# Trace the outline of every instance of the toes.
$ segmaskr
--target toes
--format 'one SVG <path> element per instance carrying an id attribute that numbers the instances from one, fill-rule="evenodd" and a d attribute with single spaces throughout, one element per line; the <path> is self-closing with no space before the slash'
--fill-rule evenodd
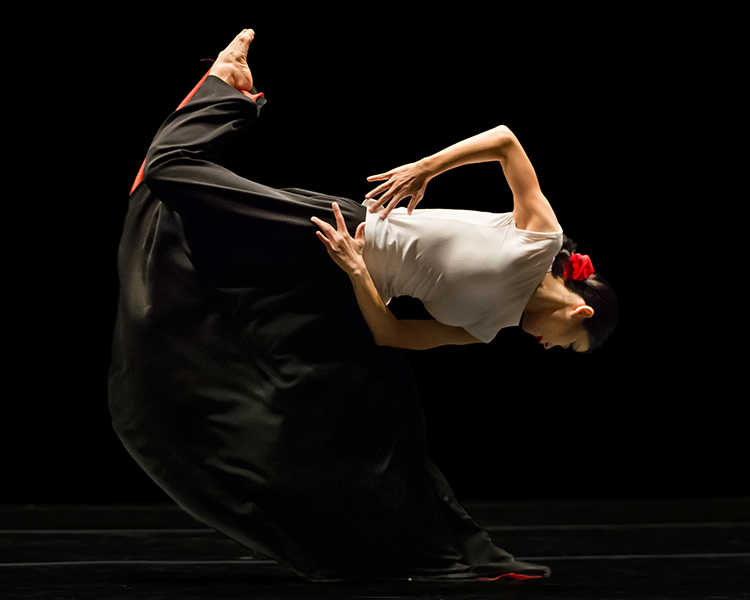
<path id="1" fill-rule="evenodd" d="M 254 30 L 250 29 L 245 29 L 237 36 L 236 40 L 240 42 L 244 47 L 248 46 L 253 40 L 255 36 Z"/>
<path id="2" fill-rule="evenodd" d="M 253 40 L 255 36 L 254 30 L 250 29 L 245 29 L 237 35 L 234 39 L 223 51 L 224 54 L 230 54 L 236 52 L 243 54 L 247 53 L 250 44 Z"/>

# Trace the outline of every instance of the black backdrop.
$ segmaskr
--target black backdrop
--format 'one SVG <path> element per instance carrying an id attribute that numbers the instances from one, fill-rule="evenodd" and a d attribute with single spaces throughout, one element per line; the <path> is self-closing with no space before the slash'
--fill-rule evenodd
<path id="1" fill-rule="evenodd" d="M 19 226 L 11 264 L 21 268 L 11 282 L 9 329 L 20 334 L 9 366 L 4 443 L 6 482 L 0 501 L 17 503 L 162 501 L 166 498 L 125 453 L 110 428 L 106 397 L 106 377 L 117 296 L 116 249 L 130 186 L 156 128 L 210 66 L 200 59 L 213 58 L 243 26 L 257 30 L 249 58 L 258 87 L 269 99 L 259 123 L 225 158 L 228 165 L 269 185 L 302 187 L 359 199 L 371 188 L 365 177 L 420 158 L 454 142 L 500 124 L 507 124 L 521 139 L 564 228 L 616 289 L 621 302 L 622 320 L 608 346 L 588 357 L 544 350 L 520 330 L 504 330 L 492 344 L 409 354 L 419 381 L 433 456 L 462 499 L 666 497 L 738 495 L 748 492 L 741 477 L 741 391 L 735 378 L 745 352 L 731 345 L 744 325 L 728 318 L 724 307 L 734 286 L 717 269 L 722 261 L 706 248 L 730 248 L 729 218 L 717 223 L 712 207 L 731 194 L 705 146 L 721 147 L 722 128 L 705 79 L 694 84 L 705 59 L 693 36 L 675 37 L 669 19 L 639 13 L 610 15 L 532 10 L 522 15 L 461 6 L 418 12 L 404 2 L 399 9 L 377 4 L 345 9 L 280 7 L 212 10 L 213 15 L 181 13 L 159 20 L 118 9 L 96 27 L 63 26 L 64 33 L 44 38 L 44 76 L 28 71 L 11 86 L 12 99 L 23 108 L 16 177 L 22 177 Z M 498 165 L 473 165 L 444 175 L 430 184 L 423 206 L 509 211 L 513 202 Z"/>

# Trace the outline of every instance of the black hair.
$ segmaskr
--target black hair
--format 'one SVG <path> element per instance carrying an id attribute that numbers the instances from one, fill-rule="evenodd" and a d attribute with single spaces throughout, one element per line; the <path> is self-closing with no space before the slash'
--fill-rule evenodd
<path id="1" fill-rule="evenodd" d="M 567 235 L 563 234 L 563 247 L 556 257 L 551 270 L 552 275 L 563 279 L 566 288 L 579 295 L 587 305 L 594 309 L 594 315 L 590 318 L 583 320 L 583 326 L 589 337 L 589 353 L 596 349 L 600 348 L 611 335 L 619 318 L 619 304 L 612 288 L 597 271 L 583 282 L 564 278 L 564 265 L 576 251 L 577 245 Z"/>

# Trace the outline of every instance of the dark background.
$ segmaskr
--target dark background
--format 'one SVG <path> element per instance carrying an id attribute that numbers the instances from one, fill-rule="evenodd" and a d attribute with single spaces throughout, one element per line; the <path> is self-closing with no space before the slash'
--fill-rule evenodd
<path id="1" fill-rule="evenodd" d="M 707 54 L 706 27 L 713 33 L 733 16 L 721 15 L 713 26 L 698 14 L 660 15 L 629 9 L 596 14 L 539 8 L 513 15 L 501 4 L 491 10 L 456 4 L 445 9 L 346 4 L 345 11 L 316 3 L 315 8 L 204 8 L 204 14 L 181 12 L 162 19 L 114 6 L 106 18 L 84 28 L 81 14 L 47 15 L 56 26 L 37 31 L 15 61 L 20 75 L 9 80 L 7 95 L 19 110 L 10 114 L 16 148 L 13 176 L 22 180 L 10 205 L 23 215 L 10 218 L 11 263 L 8 267 L 8 330 L 12 332 L 3 438 L 5 477 L 0 503 L 149 502 L 167 499 L 123 450 L 109 425 L 106 379 L 117 298 L 116 250 L 129 189 L 156 129 L 211 65 L 200 60 L 213 57 L 245 26 L 257 30 L 249 57 L 257 86 L 269 100 L 261 119 L 225 158 L 230 167 L 270 185 L 299 187 L 360 199 L 371 187 L 364 178 L 427 155 L 498 124 L 507 124 L 523 143 L 563 227 L 619 293 L 621 321 L 607 347 L 587 357 L 542 349 L 519 329 L 504 330 L 492 344 L 408 354 L 420 383 L 432 454 L 461 499 L 726 497 L 748 493 L 743 477 L 746 391 L 737 377 L 746 362 L 742 313 L 734 309 L 739 272 L 727 267 L 743 234 L 735 213 L 725 207 L 738 204 L 739 185 L 727 176 L 733 127 L 727 124 L 715 57 Z M 431 183 L 422 206 L 509 211 L 513 203 L 499 165 L 475 165 L 445 174 Z"/>

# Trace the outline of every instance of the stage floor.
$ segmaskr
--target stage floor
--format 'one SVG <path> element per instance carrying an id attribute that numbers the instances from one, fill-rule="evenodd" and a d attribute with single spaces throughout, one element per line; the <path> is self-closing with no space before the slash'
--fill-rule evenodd
<path id="1" fill-rule="evenodd" d="M 310 584 L 276 563 L 256 556 L 232 541 L 198 523 L 172 505 L 91 506 L 0 506 L 0 597 L 69 600 L 163 599 L 167 600 L 297 598 L 397 599 L 402 598 L 439 599 L 527 599 L 582 600 L 647 599 L 750 600 L 750 499 L 726 499 L 462 503 L 469 513 L 488 530 L 497 544 L 522 560 L 546 564 L 553 570 L 551 578 L 540 580 L 461 583 L 409 582 Z M 341 550 L 356 553 L 356 547 Z"/>

